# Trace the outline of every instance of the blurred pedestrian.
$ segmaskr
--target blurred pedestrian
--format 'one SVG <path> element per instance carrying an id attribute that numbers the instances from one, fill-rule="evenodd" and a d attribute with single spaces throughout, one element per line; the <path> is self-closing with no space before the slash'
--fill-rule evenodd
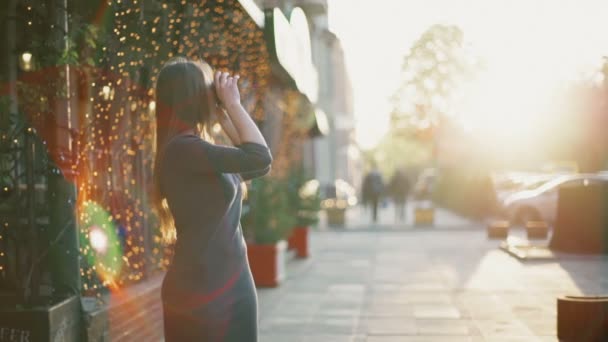
<path id="1" fill-rule="evenodd" d="M 402 169 L 397 169 L 390 180 L 388 188 L 389 190 L 389 194 L 392 198 L 395 206 L 395 219 L 404 222 L 406 218 L 406 211 L 407 199 L 411 188 L 411 184 L 407 175 Z"/>
<path id="2" fill-rule="evenodd" d="M 384 182 L 382 176 L 375 165 L 369 173 L 365 175 L 362 186 L 362 192 L 363 202 L 365 206 L 370 208 L 372 213 L 372 218 L 373 222 L 377 222 L 378 218 L 378 209 L 379 203 L 384 192 Z"/>
<path id="3" fill-rule="evenodd" d="M 272 158 L 264 138 L 251 118 L 240 103 L 240 96 L 237 83 L 239 78 L 226 72 L 213 72 L 207 63 L 176 57 L 165 64 L 158 75 L 156 86 L 157 120 L 157 153 L 154 168 L 153 206 L 160 219 L 164 240 L 175 242 L 173 260 L 163 280 L 161 295 L 163 310 L 165 341 L 257 341 L 258 318 L 256 290 L 247 259 L 246 247 L 240 223 L 242 200 L 242 181 L 267 174 Z M 206 133 L 215 117 L 234 146 L 215 145 Z"/>

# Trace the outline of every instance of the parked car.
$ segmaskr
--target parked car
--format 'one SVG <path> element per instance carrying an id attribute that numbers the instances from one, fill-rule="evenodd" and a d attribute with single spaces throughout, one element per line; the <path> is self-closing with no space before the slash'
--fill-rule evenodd
<path id="1" fill-rule="evenodd" d="M 508 172 L 504 173 L 500 173 L 492 175 L 495 190 L 498 201 L 503 201 L 512 194 L 526 190 L 534 190 L 546 183 L 561 176 L 561 175 L 543 173 L 521 172 Z"/>
<path id="2" fill-rule="evenodd" d="M 543 220 L 551 224 L 555 222 L 557 207 L 559 189 L 563 187 L 571 187 L 586 186 L 590 184 L 594 184 L 608 182 L 608 175 L 596 174 L 573 174 L 559 176 L 546 182 L 534 189 L 520 191 L 509 195 L 502 202 L 503 213 L 515 224 L 520 224 L 530 220 Z"/>

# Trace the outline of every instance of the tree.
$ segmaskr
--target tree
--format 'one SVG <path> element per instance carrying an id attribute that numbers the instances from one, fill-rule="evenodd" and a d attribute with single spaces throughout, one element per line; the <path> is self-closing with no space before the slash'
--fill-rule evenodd
<path id="1" fill-rule="evenodd" d="M 392 127 L 398 131 L 411 131 L 412 126 L 418 130 L 427 130 L 438 123 L 443 115 L 448 114 L 451 101 L 461 83 L 472 77 L 475 70 L 479 68 L 479 63 L 466 52 L 463 33 L 457 26 L 433 25 L 426 31 L 419 38 L 412 46 L 409 53 L 405 56 L 402 71 L 403 81 L 391 99 L 394 107 L 391 116 Z"/>
<path id="2" fill-rule="evenodd" d="M 432 161 L 433 151 L 433 143 L 439 124 L 446 121 L 450 110 L 450 104 L 453 100 L 459 87 L 474 76 L 476 70 L 480 67 L 479 63 L 466 52 L 462 30 L 455 26 L 433 25 L 422 34 L 413 44 L 402 65 L 402 82 L 391 98 L 392 105 L 390 130 L 373 152 L 374 160 L 378 160 L 383 173 L 391 174 L 395 167 L 404 166 L 414 169 L 418 169 L 428 165 Z"/>

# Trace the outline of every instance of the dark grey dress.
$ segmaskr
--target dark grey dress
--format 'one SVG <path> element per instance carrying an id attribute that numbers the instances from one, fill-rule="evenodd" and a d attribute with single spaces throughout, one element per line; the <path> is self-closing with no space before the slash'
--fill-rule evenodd
<path id="1" fill-rule="evenodd" d="M 246 143 L 236 147 L 213 145 L 194 135 L 178 135 L 171 140 L 165 148 L 160 167 L 161 191 L 166 198 L 175 220 L 177 235 L 174 258 L 163 282 L 162 291 L 165 337 L 165 341 L 257 341 L 257 296 L 247 259 L 245 242 L 240 224 L 242 202 L 241 181 L 264 175 L 269 171 L 272 158 L 267 146 L 251 143 Z"/>

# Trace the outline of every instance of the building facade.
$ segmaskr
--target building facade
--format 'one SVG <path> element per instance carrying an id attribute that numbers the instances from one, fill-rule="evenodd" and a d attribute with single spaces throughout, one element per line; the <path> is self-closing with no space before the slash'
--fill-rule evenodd
<path id="1" fill-rule="evenodd" d="M 171 259 L 171 247 L 162 243 L 157 221 L 151 210 L 149 194 L 155 150 L 155 130 L 163 121 L 157 119 L 154 92 L 155 78 L 164 62 L 175 56 L 204 59 L 215 69 L 241 74 L 240 89 L 243 104 L 264 132 L 273 150 L 273 176 L 286 173 L 297 161 L 302 139 L 306 141 L 310 120 L 299 120 L 308 95 L 301 92 L 298 79 L 276 60 L 277 40 L 269 38 L 267 14 L 251 0 L 211 0 L 204 2 L 179 2 L 159 0 L 121 2 L 52 0 L 38 1 L 11 0 L 0 5 L 0 35 L 6 43 L 0 54 L 0 296 L 0 328 L 26 336 L 31 340 L 51 340 L 58 334 L 65 336 L 65 341 L 107 340 L 128 335 L 131 340 L 145 341 L 160 340 L 162 325 L 145 324 L 160 319 L 160 305 L 158 301 L 159 280 Z M 22 310 L 40 303 L 58 316 L 51 327 L 43 327 L 36 310 Z M 130 325 L 118 324 L 130 317 L 132 306 L 144 313 Z M 218 142 L 224 139 L 220 126 L 213 124 L 211 133 Z"/>
<path id="2" fill-rule="evenodd" d="M 325 136 L 319 137 L 306 143 L 304 149 L 304 160 L 308 168 L 322 184 L 331 184 L 337 179 L 342 179 L 355 186 L 360 182 L 362 163 L 359 150 L 354 141 L 354 134 L 355 126 L 354 119 L 353 90 L 350 77 L 346 66 L 344 53 L 340 39 L 329 29 L 327 0 L 256 0 L 257 4 L 262 7 L 280 7 L 286 14 L 296 7 L 302 8 L 308 17 L 310 28 L 313 63 L 317 69 L 319 89 L 316 108 L 324 113 L 328 121 L 329 131 Z"/>

